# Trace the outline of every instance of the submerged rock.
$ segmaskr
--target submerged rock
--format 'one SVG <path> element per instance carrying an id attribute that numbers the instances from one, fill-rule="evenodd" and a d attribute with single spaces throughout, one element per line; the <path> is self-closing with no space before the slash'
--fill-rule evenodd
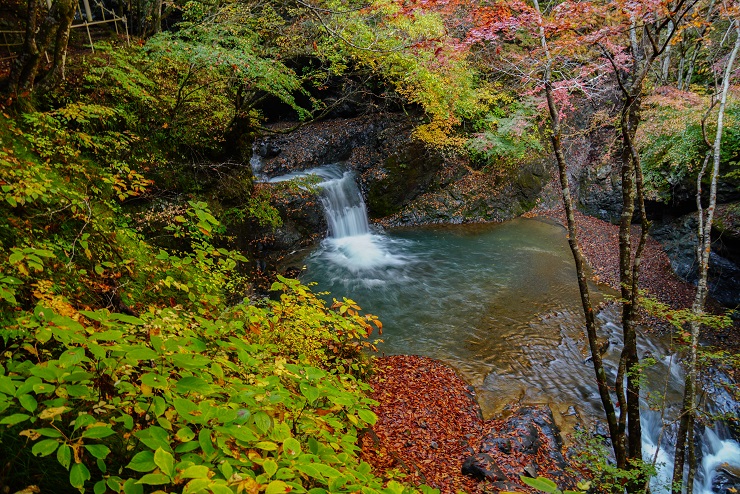
<path id="1" fill-rule="evenodd" d="M 715 476 L 712 481 L 712 492 L 720 494 L 736 494 L 740 489 L 740 469 L 727 463 L 724 463 L 718 467 Z"/>
<path id="2" fill-rule="evenodd" d="M 496 463 L 494 459 L 489 455 L 485 453 L 478 453 L 466 459 L 463 464 L 462 469 L 462 473 L 470 476 L 480 481 L 487 481 L 491 482 L 507 480 L 507 476 Z"/>

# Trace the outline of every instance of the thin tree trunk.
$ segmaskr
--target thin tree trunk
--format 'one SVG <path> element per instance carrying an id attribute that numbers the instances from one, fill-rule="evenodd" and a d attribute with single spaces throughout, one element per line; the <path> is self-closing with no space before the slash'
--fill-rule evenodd
<path id="1" fill-rule="evenodd" d="M 595 315 L 591 301 L 586 272 L 586 263 L 578 241 L 578 234 L 567 171 L 567 164 L 562 147 L 560 116 L 554 100 L 551 76 L 551 68 L 552 60 L 547 43 L 543 26 L 540 20 L 539 30 L 541 43 L 546 55 L 546 66 L 544 77 L 546 99 L 550 116 L 552 129 L 551 140 L 558 167 L 562 198 L 566 216 L 568 232 L 568 241 L 574 260 L 577 276 L 580 295 L 585 318 L 587 335 L 598 389 L 606 417 L 618 466 L 623 469 L 626 465 L 626 457 L 624 445 L 624 432 L 619 430 L 618 421 L 615 408 L 609 392 L 609 385 L 598 345 Z M 541 13 L 538 0 L 533 0 L 534 5 L 541 19 Z"/>
<path id="2" fill-rule="evenodd" d="M 672 45 L 668 44 L 663 54 L 661 72 L 661 78 L 663 84 L 668 84 L 669 75 L 671 60 L 671 46 Z M 673 32 L 673 23 L 669 21 L 669 33 Z"/>
<path id="3" fill-rule="evenodd" d="M 57 6 L 57 22 L 54 34 L 54 55 L 51 69 L 46 74 L 41 82 L 44 90 L 48 90 L 58 83 L 59 80 L 64 78 L 67 50 L 71 27 L 75 11 L 75 7 L 74 0 L 56 0 Z"/>
<path id="4" fill-rule="evenodd" d="M 706 160 L 697 179 L 697 192 L 696 197 L 698 213 L 698 230 L 697 257 L 699 265 L 699 276 L 692 311 L 697 318 L 703 314 L 708 292 L 708 268 L 711 249 L 711 232 L 716 204 L 717 186 L 720 164 L 721 146 L 727 97 L 735 60 L 740 49 L 740 20 L 733 20 L 736 37 L 734 45 L 723 74 L 715 137 L 711 152 L 713 162 L 707 211 L 705 215 L 702 205 L 702 189 L 701 184 L 708 160 Z M 686 487 L 688 493 L 692 491 L 695 465 L 691 458 L 694 438 L 694 423 L 696 411 L 697 365 L 700 324 L 696 318 L 690 322 L 691 336 L 689 362 L 685 382 L 684 396 L 677 440 L 677 451 L 674 465 L 673 480 L 674 486 L 680 485 L 683 480 L 684 464 L 684 449 L 689 448 L 689 480 Z M 673 492 L 680 493 L 680 487 L 675 487 Z"/>
<path id="5" fill-rule="evenodd" d="M 13 72 L 10 79 L 10 90 L 18 95 L 30 95 L 36 83 L 42 60 L 43 54 L 54 46 L 54 58 L 51 70 L 47 74 L 45 87 L 51 87 L 63 69 L 65 59 L 70 27 L 74 14 L 74 5 L 73 0 L 56 0 L 39 25 L 36 21 L 40 7 L 39 0 L 28 0 L 28 7 L 26 35 L 22 52 L 15 62 Z"/>

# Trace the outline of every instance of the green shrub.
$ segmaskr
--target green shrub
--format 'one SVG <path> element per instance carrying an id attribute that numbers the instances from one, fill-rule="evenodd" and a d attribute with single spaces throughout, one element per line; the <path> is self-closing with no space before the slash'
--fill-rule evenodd
<path id="1" fill-rule="evenodd" d="M 273 494 L 288 492 L 402 492 L 405 488 L 393 482 L 386 487 L 357 456 L 357 432 L 377 420 L 364 393 L 369 388 L 355 377 L 339 346 L 358 350 L 356 338 L 367 334 L 369 317 L 361 317 L 350 301 L 329 309 L 298 281 L 283 279 L 274 287 L 285 290 L 281 300 L 262 305 L 241 304 L 215 317 L 203 317 L 177 308 L 151 309 L 138 317 L 106 311 L 72 311 L 65 316 L 40 305 L 32 311 L 18 314 L 13 325 L 2 331 L 5 358 L 0 368 L 0 437 L 3 445 L 14 445 L 40 458 L 17 470 L 11 484 L 20 489 L 25 479 L 34 479 L 53 462 L 68 472 L 69 484 L 81 491 L 138 493 L 157 489 L 161 492 L 262 492 Z M 309 350 L 315 365 L 306 364 L 294 343 L 274 344 L 265 342 L 268 330 L 284 337 L 306 320 L 316 323 L 302 336 L 334 344 Z M 3 458 L 14 457 L 5 450 Z"/>

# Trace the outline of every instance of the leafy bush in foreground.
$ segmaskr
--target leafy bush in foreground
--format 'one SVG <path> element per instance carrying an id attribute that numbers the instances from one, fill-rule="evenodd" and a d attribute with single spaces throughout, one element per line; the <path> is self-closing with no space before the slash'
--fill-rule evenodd
<path id="1" fill-rule="evenodd" d="M 41 474 L 59 464 L 68 474 L 70 484 L 81 491 L 138 493 L 159 491 L 272 494 L 288 492 L 402 492 L 405 487 L 392 482 L 386 489 L 367 464 L 357 459 L 357 431 L 376 422 L 364 393 L 368 386 L 348 372 L 358 357 L 331 350 L 342 347 L 345 353 L 351 341 L 370 332 L 368 320 L 349 307 L 355 303 L 346 301 L 333 310 L 298 282 L 283 279 L 274 287 L 284 290 L 282 300 L 261 305 L 239 305 L 217 317 L 204 317 L 175 308 L 151 309 L 138 317 L 101 310 L 61 314 L 42 306 L 17 317 L 15 326 L 4 332 L 4 359 L 0 367 L 0 436 L 4 458 L 15 458 L 17 465 L 30 464 L 15 484 L 50 481 Z M 324 344 L 323 367 L 301 363 L 305 358 L 276 343 L 255 343 L 262 331 L 277 331 L 297 325 L 306 311 L 329 331 L 318 339 Z"/>

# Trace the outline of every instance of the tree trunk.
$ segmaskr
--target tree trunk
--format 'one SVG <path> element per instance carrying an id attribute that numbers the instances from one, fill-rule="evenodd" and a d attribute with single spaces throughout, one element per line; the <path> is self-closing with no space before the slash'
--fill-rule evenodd
<path id="1" fill-rule="evenodd" d="M 694 300 L 692 306 L 692 312 L 697 318 L 703 314 L 708 292 L 707 282 L 709 259 L 711 251 L 711 232 L 716 204 L 717 186 L 720 165 L 721 145 L 724 123 L 724 116 L 734 62 L 740 49 L 740 19 L 736 19 L 734 23 L 736 38 L 734 45 L 723 74 L 715 137 L 711 153 L 713 162 L 707 210 L 704 212 L 702 204 L 702 181 L 708 160 L 706 160 L 697 178 L 697 191 L 696 198 L 698 213 L 698 228 L 697 257 L 699 264 L 699 276 Z M 689 361 L 685 381 L 684 397 L 676 443 L 676 451 L 673 476 L 674 492 L 678 494 L 681 492 L 680 485 L 683 480 L 685 450 L 688 446 L 690 454 L 693 443 L 694 422 L 696 413 L 697 364 L 700 324 L 696 318 L 690 322 L 691 337 Z M 687 493 L 693 486 L 693 476 L 690 472 L 687 484 Z M 695 465 L 690 461 L 689 468 L 694 469 Z"/>
<path id="2" fill-rule="evenodd" d="M 63 71 L 70 28 L 74 15 L 74 0 L 55 0 L 51 7 L 41 21 L 37 21 L 42 6 L 38 0 L 28 0 L 28 7 L 25 39 L 22 51 L 14 64 L 10 80 L 10 91 L 20 97 L 30 96 L 33 92 L 36 84 L 44 53 L 53 48 L 54 59 L 50 71 L 46 74 L 44 87 L 48 88 L 55 84 L 59 76 Z"/>
<path id="3" fill-rule="evenodd" d="M 598 390 L 606 417 L 615 456 L 619 468 L 624 468 L 626 464 L 626 452 L 624 446 L 624 432 L 619 430 L 618 421 L 615 408 L 609 390 L 609 385 L 598 345 L 595 315 L 591 301 L 586 272 L 586 262 L 578 241 L 578 234 L 567 171 L 567 164 L 562 147 L 560 117 L 554 98 L 551 78 L 552 58 L 550 54 L 543 26 L 540 20 L 539 32 L 541 43 L 546 55 L 546 67 L 544 75 L 545 94 L 551 122 L 552 130 L 551 140 L 558 167 L 563 205 L 565 209 L 568 232 L 568 241 L 574 260 L 577 276 L 580 295 L 586 323 L 586 332 L 589 344 Z M 533 0 L 534 5 L 541 19 L 541 13 L 538 0 Z"/>
<path id="4" fill-rule="evenodd" d="M 58 5 L 58 20 L 54 35 L 54 55 L 51 69 L 46 73 L 41 82 L 41 86 L 46 90 L 50 89 L 56 85 L 64 76 L 66 62 L 67 50 L 71 27 L 73 21 L 75 10 L 74 0 L 55 0 Z"/>

